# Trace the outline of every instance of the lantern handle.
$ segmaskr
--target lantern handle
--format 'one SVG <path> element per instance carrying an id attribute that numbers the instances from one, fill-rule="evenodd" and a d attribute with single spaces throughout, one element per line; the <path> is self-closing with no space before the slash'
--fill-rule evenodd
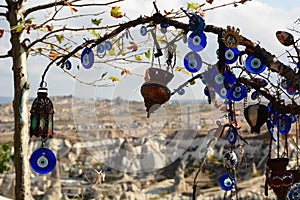
<path id="1" fill-rule="evenodd" d="M 40 84 L 41 89 L 42 88 L 46 88 L 47 86 L 47 84 L 43 79 Z"/>

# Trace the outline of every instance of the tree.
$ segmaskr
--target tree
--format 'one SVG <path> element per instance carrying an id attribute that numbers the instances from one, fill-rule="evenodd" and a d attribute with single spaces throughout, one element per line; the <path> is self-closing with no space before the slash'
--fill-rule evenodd
<path id="1" fill-rule="evenodd" d="M 101 26 L 101 18 L 97 18 L 103 13 L 90 13 L 77 16 L 76 12 L 81 8 L 95 6 L 107 6 L 121 1 L 114 1 L 103 4 L 90 4 L 81 0 L 65 1 L 58 1 L 25 8 L 26 2 L 23 0 L 16 1 L 12 0 L 6 0 L 6 4 L 0 6 L 7 11 L 0 14 L 0 16 L 4 18 L 8 21 L 10 26 L 11 48 L 6 55 L 2 55 L 1 58 L 12 57 L 14 80 L 14 100 L 13 104 L 14 110 L 15 132 L 14 137 L 16 181 L 16 185 L 15 189 L 16 199 L 30 199 L 30 184 L 28 157 L 27 153 L 28 149 L 29 136 L 28 131 L 28 115 L 27 106 L 29 85 L 26 65 L 26 61 L 29 55 L 35 54 L 45 56 L 51 59 L 42 77 L 41 86 L 45 83 L 45 77 L 48 70 L 54 64 L 62 68 L 65 72 L 78 81 L 80 81 L 76 76 L 69 73 L 65 66 L 67 62 L 71 57 L 76 58 L 80 58 L 79 52 L 87 47 L 92 49 L 122 33 L 128 34 L 127 30 L 134 27 L 147 24 L 150 28 L 161 24 L 161 28 L 174 27 L 181 32 L 179 37 L 185 37 L 191 30 L 215 34 L 219 43 L 219 59 L 217 65 L 218 70 L 222 75 L 227 70 L 231 71 L 234 67 L 240 75 L 237 78 L 237 82 L 241 83 L 254 89 L 272 103 L 272 105 L 277 112 L 299 114 L 300 108 L 295 100 L 297 92 L 294 91 L 300 91 L 300 85 L 298 69 L 286 65 L 281 62 L 273 55 L 254 42 L 239 34 L 238 30 L 232 27 L 226 28 L 217 27 L 213 25 L 207 25 L 201 30 L 197 30 L 202 21 L 197 16 L 203 14 L 201 7 L 204 5 L 195 4 L 189 4 L 186 9 L 182 9 L 177 11 L 166 11 L 163 15 L 154 3 L 156 12 L 151 16 L 142 16 L 136 19 L 121 24 L 108 26 Z M 243 48 L 243 52 L 238 56 L 241 57 L 252 54 L 259 55 L 268 70 L 267 77 L 263 74 L 256 75 L 266 79 L 270 86 L 262 85 L 255 80 L 253 74 L 246 71 L 243 62 L 234 66 L 224 63 L 225 46 L 227 45 L 223 39 L 225 30 L 234 32 L 239 41 L 235 43 Z M 84 17 L 91 19 L 92 27 L 73 28 L 66 26 L 60 26 L 61 22 Z M 88 39 L 80 45 L 75 44 L 66 33 L 83 32 L 89 31 L 96 39 Z M 167 66 L 179 71 L 184 71 L 180 68 L 175 68 L 172 64 L 177 53 L 173 50 L 168 49 L 169 45 L 164 45 L 162 49 L 166 49 L 169 60 L 167 58 Z M 115 52 L 111 51 L 112 55 L 126 60 L 128 54 L 137 50 L 134 42 L 129 45 L 128 52 L 121 51 Z M 281 82 L 273 83 L 273 76 L 278 76 L 288 82 L 293 91 L 286 91 L 281 86 Z M 45 21 L 39 22 L 35 22 L 34 15 L 39 12 L 45 13 L 44 10 L 49 10 L 52 9 Z M 115 18 L 121 18 L 125 15 L 121 13 L 118 6 L 113 6 L 110 11 L 111 16 Z M 186 85 L 198 79 L 203 78 L 203 74 L 197 74 L 178 87 L 178 88 L 173 94 Z M 65 8 L 70 9 L 71 16 L 63 17 L 59 15 Z M 139 55 L 135 55 L 133 58 L 126 61 L 130 62 L 141 62 Z M 244 4 L 247 0 L 243 0 L 229 4 L 236 6 L 240 4 Z M 36 36 L 33 41 L 23 36 L 27 34 Z M 159 57 L 162 52 L 156 45 L 156 57 Z M 294 59 L 295 64 L 299 64 L 299 51 Z M 131 73 L 124 68 L 121 68 L 121 75 Z M 110 76 L 109 81 L 118 81 L 118 77 Z M 101 75 L 99 80 L 105 80 L 106 73 Z M 114 40 L 115 46 L 121 46 L 118 40 Z M 85 84 L 96 85 L 97 81 L 93 81 Z M 174 37 L 173 43 L 176 43 L 178 38 Z M 144 52 L 147 58 L 150 52 Z M 287 103 L 283 103 L 283 99 L 288 99 Z M 162 39 L 160 42 L 164 44 L 166 41 Z M 0 30 L 1 36 L 5 30 Z M 102 33 L 97 33 L 97 30 L 102 30 Z M 297 41 L 292 41 L 295 46 Z M 213 1 L 207 1 L 209 4 Z M 284 96 L 280 95 L 281 92 Z"/>
<path id="2" fill-rule="evenodd" d="M 29 135 L 28 126 L 28 109 L 27 111 L 29 85 L 26 61 L 29 55 L 37 52 L 42 55 L 45 51 L 48 57 L 56 57 L 58 53 L 58 50 L 63 50 L 67 53 L 70 46 L 61 47 L 54 42 L 52 43 L 51 38 L 57 39 L 56 43 L 61 44 L 64 37 L 64 32 L 73 31 L 84 31 L 90 28 L 77 28 L 73 29 L 66 26 L 61 27 L 56 29 L 54 24 L 71 18 L 75 18 L 100 15 L 102 13 L 90 13 L 86 15 L 72 15 L 79 8 L 100 6 L 106 6 L 120 1 L 119 0 L 101 4 L 93 4 L 85 3 L 79 0 L 69 1 L 56 1 L 39 5 L 33 5 L 25 8 L 26 1 L 22 0 L 17 1 L 13 0 L 8 0 L 0 6 L 0 7 L 6 11 L 0 13 L 1 18 L 4 18 L 9 23 L 10 29 L 8 32 L 10 33 L 10 38 L 11 48 L 6 55 L 1 55 L 0 58 L 5 58 L 10 57 L 12 60 L 12 67 L 14 78 L 14 99 L 13 103 L 15 127 L 14 140 L 14 147 L 15 151 L 14 160 L 16 174 L 15 197 L 17 199 L 30 199 L 30 176 L 28 150 Z M 50 11 L 48 18 L 44 21 L 40 23 L 34 23 L 37 13 L 44 13 L 48 9 L 52 9 L 52 14 Z M 32 32 L 36 32 L 34 33 L 43 35 L 39 37 L 37 36 L 34 41 L 31 41 L 23 36 Z M 71 9 L 71 15 L 68 17 L 61 17 L 57 16 L 66 8 Z M 1 37 L 6 33 L 2 28 L 1 30 Z"/>

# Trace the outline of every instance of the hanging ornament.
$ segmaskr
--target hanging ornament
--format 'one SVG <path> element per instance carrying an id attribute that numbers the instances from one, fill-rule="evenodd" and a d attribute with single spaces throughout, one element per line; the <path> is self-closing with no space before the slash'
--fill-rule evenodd
<path id="1" fill-rule="evenodd" d="M 228 151 L 224 154 L 223 159 L 224 165 L 227 170 L 229 170 L 235 168 L 235 167 L 237 163 L 237 156 L 235 152 L 233 151 Z"/>
<path id="2" fill-rule="evenodd" d="M 184 95 L 185 93 L 185 89 L 181 88 L 176 92 L 180 95 Z"/>
<path id="3" fill-rule="evenodd" d="M 261 78 L 254 78 L 253 81 L 258 84 L 262 87 L 266 87 L 268 84 L 268 83 L 265 79 Z"/>
<path id="4" fill-rule="evenodd" d="M 112 48 L 112 43 L 109 41 L 105 41 L 104 46 L 107 51 L 111 50 Z"/>
<path id="5" fill-rule="evenodd" d="M 189 27 L 190 31 L 191 31 L 197 34 L 203 32 L 205 27 L 205 23 L 204 19 L 200 16 L 196 14 L 192 14 L 192 16 L 190 18 L 189 23 Z"/>
<path id="6" fill-rule="evenodd" d="M 252 54 L 248 55 L 248 56 L 246 60 L 246 63 L 245 63 L 247 71 L 249 71 L 251 73 L 255 74 L 259 74 L 263 72 L 266 68 L 266 65 L 263 59 L 256 56 Z"/>
<path id="7" fill-rule="evenodd" d="M 227 85 L 224 84 L 216 84 L 215 86 L 214 84 L 214 88 L 213 86 L 215 92 L 222 98 L 224 98 L 222 99 L 228 98 L 229 92 L 229 88 L 225 86 Z"/>
<path id="8" fill-rule="evenodd" d="M 279 42 L 285 46 L 290 46 L 294 44 L 295 42 L 294 43 L 294 39 L 293 35 L 287 32 L 283 31 L 277 31 L 276 34 L 276 36 Z"/>
<path id="9" fill-rule="evenodd" d="M 234 177 L 227 173 L 223 174 L 222 174 L 219 179 L 218 182 L 218 183 L 222 190 L 229 191 L 231 191 L 234 187 L 236 183 L 235 179 L 234 178 Z"/>
<path id="10" fill-rule="evenodd" d="M 237 130 L 234 126 L 230 126 L 230 128 L 228 130 L 226 134 L 228 142 L 230 143 L 228 144 L 234 145 L 236 143 L 238 135 Z"/>
<path id="11" fill-rule="evenodd" d="M 277 140 L 277 135 L 274 129 L 274 125 L 270 119 L 269 119 L 266 121 L 268 130 L 271 137 L 276 143 Z"/>
<path id="12" fill-rule="evenodd" d="M 200 69 L 202 65 L 202 60 L 199 54 L 193 51 L 192 51 L 188 53 L 187 53 L 184 58 L 184 65 L 187 71 L 191 72 L 192 73 L 198 72 Z"/>
<path id="13" fill-rule="evenodd" d="M 224 72 L 224 74 L 225 82 L 229 84 L 233 84 L 235 83 L 237 79 L 234 73 L 233 73 L 228 69 L 226 68 Z"/>
<path id="14" fill-rule="evenodd" d="M 162 24 L 164 23 L 160 24 L 161 31 L 163 34 L 167 33 L 167 28 L 170 26 L 167 24 Z"/>
<path id="15" fill-rule="evenodd" d="M 229 98 L 233 101 L 241 101 L 247 94 L 246 88 L 244 87 L 245 86 L 239 83 L 236 83 L 230 88 L 228 98 Z"/>
<path id="16" fill-rule="evenodd" d="M 276 125 L 278 130 L 280 134 L 284 134 L 284 135 L 288 133 L 290 131 L 291 125 L 291 121 L 290 117 L 284 114 L 280 114 L 277 120 L 277 124 Z"/>
<path id="17" fill-rule="evenodd" d="M 48 95 L 47 90 L 48 89 L 44 87 L 40 87 L 37 93 L 37 97 L 33 102 L 30 112 L 31 113 L 30 118 L 31 122 L 30 125 L 30 137 L 34 136 L 38 137 L 42 137 L 43 139 L 48 138 L 52 138 L 53 136 L 53 120 L 54 110 L 53 105 L 51 101 L 47 96 Z"/>
<path id="18" fill-rule="evenodd" d="M 104 53 L 105 52 L 105 48 L 103 44 L 98 44 L 97 47 L 97 55 L 100 55 Z"/>
<path id="19" fill-rule="evenodd" d="M 141 26 L 140 30 L 140 34 L 143 36 L 146 36 L 147 34 L 147 27 L 145 26 Z"/>
<path id="20" fill-rule="evenodd" d="M 297 120 L 297 116 L 294 114 L 290 114 L 289 116 L 291 123 L 295 123 Z"/>
<path id="21" fill-rule="evenodd" d="M 68 70 L 71 70 L 72 66 L 71 62 L 68 60 L 64 63 L 64 68 Z"/>
<path id="22" fill-rule="evenodd" d="M 299 200 L 300 198 L 300 183 L 294 183 L 296 184 L 292 185 L 287 194 L 287 200 Z"/>
<path id="23" fill-rule="evenodd" d="M 93 51 L 89 48 L 88 47 L 86 48 L 82 51 L 81 58 L 81 62 L 82 66 L 86 69 L 90 69 L 92 66 L 94 62 L 94 56 Z"/>
<path id="24" fill-rule="evenodd" d="M 267 106 L 260 104 L 255 104 L 249 106 L 244 109 L 244 116 L 248 124 L 250 125 L 251 129 L 251 133 L 260 133 L 260 127 L 267 121 L 269 114 Z"/>
<path id="25" fill-rule="evenodd" d="M 262 96 L 261 95 L 258 91 L 254 91 L 251 95 L 251 99 L 254 100 L 258 99 Z"/>
<path id="26" fill-rule="evenodd" d="M 239 52 L 237 48 L 231 48 L 225 47 L 225 51 L 224 62 L 226 64 L 231 64 L 237 61 L 239 54 Z"/>
<path id="27" fill-rule="evenodd" d="M 46 174 L 50 172 L 55 168 L 56 164 L 56 158 L 53 152 L 50 150 L 46 148 L 40 148 L 36 150 L 32 153 L 32 154 L 29 161 L 30 161 L 30 166 L 33 171 L 40 174 Z"/>
<path id="28" fill-rule="evenodd" d="M 148 69 L 149 73 L 149 76 L 150 80 L 146 81 L 141 87 L 141 93 L 144 99 L 144 101 L 146 108 L 147 113 L 147 117 L 150 117 L 150 113 L 152 113 L 169 100 L 171 96 L 171 92 L 167 86 L 167 84 L 171 81 L 174 76 L 173 74 L 169 72 L 162 69 L 156 68 L 150 68 Z"/>
<path id="29" fill-rule="evenodd" d="M 227 30 L 224 31 L 222 35 L 222 40 L 226 47 L 231 48 L 235 48 L 240 44 L 241 40 L 241 36 L 239 34 L 240 30 L 237 28 L 236 30 L 235 27 L 233 27 L 227 26 Z"/>
<path id="30" fill-rule="evenodd" d="M 203 32 L 197 33 L 192 32 L 189 37 L 188 40 L 188 46 L 191 50 L 199 52 L 199 51 L 203 50 L 206 46 L 207 42 L 206 40 L 206 36 Z"/>

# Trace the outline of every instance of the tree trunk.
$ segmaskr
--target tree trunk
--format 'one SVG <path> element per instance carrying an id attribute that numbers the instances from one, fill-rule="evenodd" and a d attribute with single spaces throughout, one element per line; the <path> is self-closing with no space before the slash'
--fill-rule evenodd
<path id="1" fill-rule="evenodd" d="M 15 126 L 14 139 L 14 153 L 15 175 L 16 175 L 15 182 L 15 199 L 20 200 L 27 200 L 31 199 L 30 186 L 30 174 L 28 148 L 29 143 L 28 112 L 28 92 L 29 86 L 28 81 L 26 64 L 27 56 L 27 51 L 22 44 L 23 40 L 22 33 L 11 30 L 11 43 L 12 47 L 11 52 L 13 63 L 14 91 L 14 99 L 13 103 L 14 115 Z M 11 0 L 7 0 L 8 8 L 9 6 L 7 17 L 11 27 L 18 25 L 21 23 L 19 22 L 23 20 L 23 1 L 21 0 L 16 2 Z"/>

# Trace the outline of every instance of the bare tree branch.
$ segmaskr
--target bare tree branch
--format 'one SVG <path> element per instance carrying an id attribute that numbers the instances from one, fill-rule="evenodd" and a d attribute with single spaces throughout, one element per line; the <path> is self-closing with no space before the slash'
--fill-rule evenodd
<path id="1" fill-rule="evenodd" d="M 54 7 L 59 5 L 64 6 L 66 1 L 62 0 L 64 1 L 53 2 L 48 4 L 41 5 L 27 9 L 24 14 L 25 17 L 34 12 L 49 8 Z M 92 5 L 95 6 L 105 6 L 113 4 L 118 2 L 125 1 L 123 0 L 116 0 L 111 2 L 99 4 L 91 4 Z M 90 6 L 90 5 L 90 4 L 83 4 L 81 5 L 73 5 L 71 6 L 84 7 L 85 5 Z M 72 3 L 80 1 L 81 0 L 74 0 L 72 1 L 69 2 Z"/>

